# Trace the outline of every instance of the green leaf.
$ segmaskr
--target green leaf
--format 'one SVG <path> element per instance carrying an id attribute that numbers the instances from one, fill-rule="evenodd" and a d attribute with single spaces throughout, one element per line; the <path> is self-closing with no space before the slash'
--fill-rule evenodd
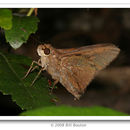
<path id="1" fill-rule="evenodd" d="M 37 72 L 33 72 L 24 80 L 20 79 L 25 75 L 25 73 L 28 69 L 28 68 L 32 61 L 30 59 L 23 56 L 19 56 L 10 54 L 6 55 L 0 52 L 0 91 L 7 95 L 11 95 L 13 100 L 14 101 L 23 109 L 32 109 L 44 106 L 48 106 L 53 105 L 55 104 L 51 101 L 53 96 L 51 95 L 49 95 L 49 88 L 47 80 L 42 76 L 37 80 L 33 86 L 30 86 L 33 80 L 37 74 Z"/>
<path id="2" fill-rule="evenodd" d="M 3 29 L 8 30 L 12 28 L 12 14 L 11 10 L 7 9 L 0 9 L 0 27 L 5 28 Z"/>
<path id="3" fill-rule="evenodd" d="M 98 106 L 90 107 L 80 107 L 64 106 L 51 106 L 49 107 L 40 108 L 36 109 L 27 111 L 20 114 L 22 116 L 128 116 L 127 114 L 120 112 L 117 111 L 112 109 Z"/>
<path id="4" fill-rule="evenodd" d="M 9 42 L 10 45 L 15 49 L 19 48 L 20 46 L 28 40 L 29 36 L 31 33 L 35 33 L 36 32 L 39 20 L 37 17 L 33 16 L 28 16 L 30 17 L 26 16 L 21 17 L 17 16 L 13 16 L 13 25 L 12 29 L 8 30 L 5 30 L 5 35 L 7 42 Z"/>

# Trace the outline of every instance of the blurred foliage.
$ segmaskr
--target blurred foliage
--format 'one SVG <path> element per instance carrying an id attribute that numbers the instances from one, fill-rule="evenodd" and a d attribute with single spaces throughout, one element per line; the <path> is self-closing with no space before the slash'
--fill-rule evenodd
<path id="1" fill-rule="evenodd" d="M 52 97 L 52 95 L 49 95 L 49 92 L 48 87 L 49 89 L 48 83 L 46 79 L 42 77 L 39 77 L 39 78 L 33 86 L 30 86 L 32 82 L 36 75 L 36 73 L 35 72 L 30 74 L 27 78 L 23 80 L 21 79 L 25 74 L 28 68 L 26 68 L 26 65 L 30 65 L 32 60 L 23 56 L 9 54 L 7 55 L 0 52 L 0 76 L 1 74 L 0 81 L 0 91 L 5 95 L 10 95 L 12 96 L 12 100 L 16 102 L 16 103 L 23 109 L 29 110 L 27 109 L 32 109 L 44 106 L 48 106 L 53 105 L 53 102 L 51 101 Z"/>
<path id="2" fill-rule="evenodd" d="M 40 108 L 36 109 L 27 111 L 20 114 L 20 115 L 25 116 L 128 116 L 127 114 L 120 112 L 118 112 L 118 111 L 103 107 L 98 106 L 90 107 L 79 107 L 63 106 L 51 106 L 49 107 Z"/>
<path id="3" fill-rule="evenodd" d="M 21 17 L 15 16 L 13 16 L 13 25 L 12 29 L 8 30 L 5 30 L 5 35 L 6 39 L 12 47 L 16 49 L 18 48 L 24 43 L 28 40 L 29 36 L 31 33 L 35 33 L 35 32 L 37 29 L 37 23 L 39 22 L 38 18 L 37 18 L 33 16 L 28 17 L 28 16 Z"/>
<path id="4" fill-rule="evenodd" d="M 7 9 L 0 9 L 0 27 L 1 27 L 6 30 L 8 30 L 12 28 L 12 14 L 11 10 Z"/>
<path id="5" fill-rule="evenodd" d="M 12 14 L 11 10 L 7 9 L 0 9 L 0 28 L 1 26 L 4 30 L 5 28 L 5 36 L 7 43 L 8 41 L 10 45 L 15 49 L 19 48 L 24 42 L 25 44 L 28 39 L 30 35 L 31 34 L 36 32 L 39 20 L 36 16 L 28 16 L 17 14 L 17 16 Z"/>

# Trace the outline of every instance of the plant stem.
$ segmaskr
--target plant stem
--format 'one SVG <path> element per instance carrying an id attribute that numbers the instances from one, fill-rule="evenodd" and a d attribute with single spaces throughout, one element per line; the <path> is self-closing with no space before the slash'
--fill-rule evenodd
<path id="1" fill-rule="evenodd" d="M 34 8 L 30 8 L 27 14 L 27 16 L 31 16 L 34 10 Z"/>

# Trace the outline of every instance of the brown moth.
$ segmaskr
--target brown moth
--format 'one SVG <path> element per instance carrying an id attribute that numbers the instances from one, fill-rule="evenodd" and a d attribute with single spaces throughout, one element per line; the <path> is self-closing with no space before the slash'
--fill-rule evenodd
<path id="1" fill-rule="evenodd" d="M 110 62 L 116 58 L 120 51 L 121 50 L 114 45 L 112 44 L 99 44 L 87 46 L 79 47 L 81 48 L 61 49 L 57 49 L 53 47 L 49 44 L 42 44 L 37 47 L 37 52 L 40 57 L 41 58 L 37 61 L 39 62 L 33 61 L 29 69 L 24 78 L 32 71 L 39 66 L 41 66 L 41 69 L 32 84 L 33 84 L 41 72 L 45 70 L 50 74 L 55 81 L 53 87 L 59 82 L 77 99 L 79 99 L 83 93 L 84 93 L 86 88 L 90 82 L 100 70 L 104 69 Z M 34 62 L 38 65 L 33 68 L 33 67 Z"/>

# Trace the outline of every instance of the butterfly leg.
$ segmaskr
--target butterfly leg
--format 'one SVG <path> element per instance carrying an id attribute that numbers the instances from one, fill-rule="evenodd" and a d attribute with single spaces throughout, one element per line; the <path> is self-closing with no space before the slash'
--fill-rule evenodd
<path id="1" fill-rule="evenodd" d="M 33 69 L 32 67 L 32 70 L 30 72 L 34 71 L 36 69 L 40 67 L 37 65 L 36 66 L 35 65 Z"/>
<path id="2" fill-rule="evenodd" d="M 56 81 L 55 79 L 53 86 L 52 86 L 50 94 L 51 93 L 52 95 L 52 92 L 55 86 L 59 81 L 58 78 Z"/>
<path id="3" fill-rule="evenodd" d="M 34 61 L 32 62 L 32 64 L 30 65 L 30 67 L 23 78 L 22 79 L 25 79 L 31 71 L 32 72 L 34 69 L 37 69 L 35 67 L 33 68 L 33 65 L 34 63 L 38 65 L 41 66 L 40 59 L 38 60 L 38 62 Z M 33 69 L 32 68 L 33 68 Z"/>
<path id="4" fill-rule="evenodd" d="M 46 69 L 44 68 L 40 69 L 40 70 L 35 78 L 30 86 L 32 86 L 39 76 L 42 71 Z"/>

